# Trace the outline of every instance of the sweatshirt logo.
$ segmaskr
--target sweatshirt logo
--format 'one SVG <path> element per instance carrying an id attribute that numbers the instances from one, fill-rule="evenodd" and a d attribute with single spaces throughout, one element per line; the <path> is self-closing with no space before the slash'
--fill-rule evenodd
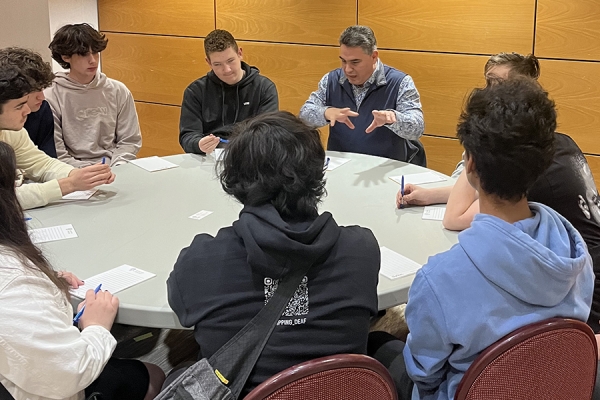
<path id="1" fill-rule="evenodd" d="M 106 107 L 93 107 L 91 108 L 87 108 L 79 110 L 76 114 L 76 118 L 78 121 L 82 121 L 86 119 L 92 118 L 96 118 L 100 116 L 104 116 L 108 115 L 108 108 Z"/>
<path id="2" fill-rule="evenodd" d="M 308 278 L 306 276 L 302 279 L 301 283 L 287 305 L 277 325 L 298 325 L 306 323 L 306 318 L 298 318 L 302 316 L 308 315 L 309 311 L 308 282 Z M 266 277 L 264 280 L 265 305 L 270 300 L 277 289 L 279 281 Z"/>

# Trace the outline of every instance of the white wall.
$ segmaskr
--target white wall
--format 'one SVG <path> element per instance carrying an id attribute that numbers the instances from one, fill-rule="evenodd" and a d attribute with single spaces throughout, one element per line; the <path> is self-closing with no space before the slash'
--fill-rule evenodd
<path id="1" fill-rule="evenodd" d="M 11 46 L 18 46 L 32 49 L 40 53 L 46 61 L 51 61 L 50 53 L 48 46 L 55 31 L 62 26 L 69 23 L 80 23 L 85 22 L 98 29 L 98 21 L 97 0 L 0 0 L 2 3 L 0 11 L 0 48 Z M 52 61 L 54 72 L 63 70 L 56 62 Z"/>
<path id="2" fill-rule="evenodd" d="M 58 28 L 66 24 L 73 23 L 81 23 L 86 22 L 98 30 L 98 17 L 97 0 L 46 0 L 48 4 L 49 25 L 50 37 L 52 37 Z M 64 70 L 54 61 L 52 60 L 54 72 Z"/>

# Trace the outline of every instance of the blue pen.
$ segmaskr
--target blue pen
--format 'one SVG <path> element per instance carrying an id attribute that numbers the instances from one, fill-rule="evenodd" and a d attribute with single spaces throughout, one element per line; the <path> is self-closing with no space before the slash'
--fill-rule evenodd
<path id="1" fill-rule="evenodd" d="M 402 175 L 401 182 L 401 195 L 402 197 L 400 207 L 401 209 L 404 208 L 404 198 L 403 200 L 404 194 L 404 175 Z"/>
<path id="2" fill-rule="evenodd" d="M 85 309 L 85 304 L 75 316 L 73 320 L 73 325 L 77 324 L 83 313 Z M 96 294 L 100 291 L 102 284 L 99 284 L 94 291 L 94 294 Z"/>
<path id="3" fill-rule="evenodd" d="M 219 138 L 219 141 L 223 143 L 229 143 L 229 140 L 221 138 Z"/>
<path id="4" fill-rule="evenodd" d="M 106 160 L 104 156 L 102 159 L 102 164 L 106 164 L 105 163 Z"/>
<path id="5" fill-rule="evenodd" d="M 25 217 L 24 220 L 27 221 L 28 221 L 33 219 L 30 217 Z"/>
<path id="6" fill-rule="evenodd" d="M 324 165 L 324 169 L 327 170 L 330 160 L 330 157 L 327 157 Z"/>

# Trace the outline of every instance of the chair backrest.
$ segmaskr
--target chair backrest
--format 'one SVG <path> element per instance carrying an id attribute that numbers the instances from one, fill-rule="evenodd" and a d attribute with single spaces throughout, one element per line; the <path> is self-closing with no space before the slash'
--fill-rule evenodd
<path id="1" fill-rule="evenodd" d="M 271 377 L 258 386 L 246 396 L 244 400 L 291 400 L 300 399 L 323 400 L 397 400 L 397 394 L 394 383 L 387 369 L 376 360 L 365 355 L 351 354 L 341 354 L 311 360 L 289 368 Z"/>
<path id="2" fill-rule="evenodd" d="M 597 362 L 597 346 L 593 331 L 585 323 L 571 319 L 553 318 L 520 328 L 502 338 L 483 351 L 468 369 L 460 382 L 454 400 L 492 400 L 525 399 L 588 400 L 592 398 L 595 382 Z"/>

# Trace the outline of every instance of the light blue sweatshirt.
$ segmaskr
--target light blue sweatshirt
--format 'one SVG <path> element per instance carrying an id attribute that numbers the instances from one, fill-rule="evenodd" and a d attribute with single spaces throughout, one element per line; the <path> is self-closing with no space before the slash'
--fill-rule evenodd
<path id="1" fill-rule="evenodd" d="M 446 252 L 431 257 L 417 274 L 410 290 L 405 314 L 410 333 L 403 353 L 408 374 L 415 383 L 412 399 L 453 399 L 459 383 L 465 372 L 482 350 L 512 331 L 525 325 L 553 317 L 568 317 L 586 321 L 590 311 L 594 281 L 591 258 L 580 235 L 567 220 L 550 208 L 538 203 L 529 203 L 534 217 L 510 224 L 496 217 L 485 214 L 477 214 L 470 228 L 459 234 L 459 243 Z"/>

